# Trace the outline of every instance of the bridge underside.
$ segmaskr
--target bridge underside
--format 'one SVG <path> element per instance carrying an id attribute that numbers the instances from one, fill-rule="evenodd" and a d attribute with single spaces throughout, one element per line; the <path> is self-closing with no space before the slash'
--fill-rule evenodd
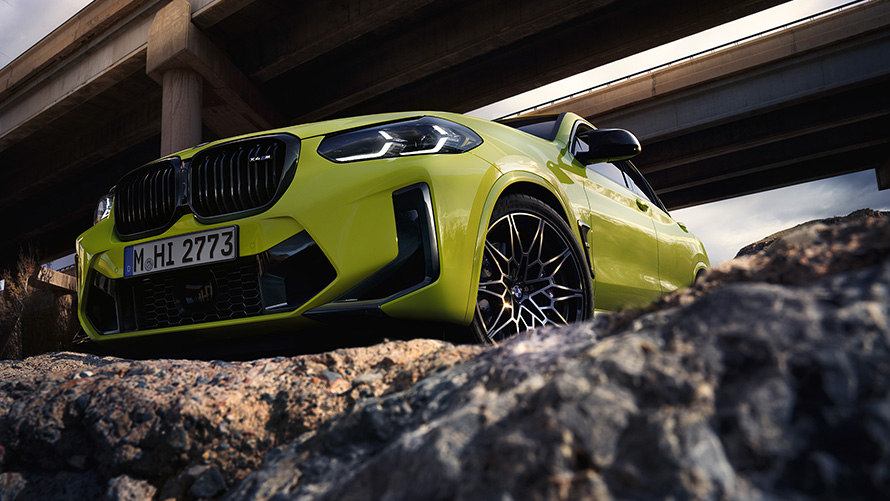
<path id="1" fill-rule="evenodd" d="M 635 161 L 669 208 L 680 208 L 863 170 L 875 170 L 879 189 L 890 189 L 890 42 L 890 1 L 869 2 L 719 51 L 648 73 L 541 109 L 534 113 L 579 112 L 598 126 L 627 128 L 638 134 L 644 150 Z"/>
<path id="2" fill-rule="evenodd" d="M 639 162 L 645 169 L 646 175 L 668 207 L 680 208 L 864 170 L 879 170 L 890 161 L 890 97 L 886 91 L 890 86 L 890 80 L 883 80 L 833 93 L 811 100 L 689 133 L 680 138 L 673 138 L 647 143 Z"/>

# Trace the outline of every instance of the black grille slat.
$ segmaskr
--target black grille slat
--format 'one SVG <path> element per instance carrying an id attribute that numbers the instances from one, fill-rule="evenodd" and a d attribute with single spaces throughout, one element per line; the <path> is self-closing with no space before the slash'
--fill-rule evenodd
<path id="1" fill-rule="evenodd" d="M 175 209 L 176 202 L 177 202 L 175 193 L 176 183 L 175 171 L 166 171 L 164 177 L 163 186 L 164 188 L 162 198 L 164 201 L 164 211 L 171 214 Z"/>
<path id="2" fill-rule="evenodd" d="M 258 199 L 262 200 L 265 196 L 261 194 L 258 190 L 259 184 L 259 177 L 263 171 L 263 170 L 259 164 L 259 162 L 253 162 L 252 165 L 257 173 L 257 185 L 254 189 L 256 193 Z M 257 157 L 259 153 L 259 146 L 254 146 L 247 154 L 248 159 Z M 248 160 L 248 165 L 252 164 Z"/>
<path id="3" fill-rule="evenodd" d="M 229 181 L 228 190 L 231 202 L 235 212 L 240 212 L 244 207 L 239 203 L 240 187 L 240 177 L 238 174 L 234 161 L 234 154 L 228 154 L 228 167 Z M 239 188 L 236 195 L 236 184 Z"/>
<path id="4" fill-rule="evenodd" d="M 155 201 L 156 199 L 159 203 L 149 204 L 148 208 L 149 212 L 149 219 L 152 223 L 153 226 L 159 226 L 159 220 L 161 217 L 161 207 L 159 207 L 161 198 L 159 197 L 158 188 L 159 190 L 158 176 L 163 173 L 160 171 L 156 171 L 148 176 L 149 180 L 150 196 L 150 200 Z"/>
<path id="5" fill-rule="evenodd" d="M 263 160 L 264 170 L 267 174 L 266 181 L 266 192 L 269 193 L 274 192 L 275 174 L 274 163 L 267 160 Z M 269 154 L 269 150 L 267 148 L 263 153 L 262 159 L 264 158 Z"/>
<path id="6" fill-rule="evenodd" d="M 135 200 L 138 202 L 137 220 L 145 221 L 145 207 L 147 196 L 145 192 L 145 176 L 144 174 L 134 183 L 134 187 L 137 192 Z M 146 221 L 147 226 L 151 226 L 150 222 Z"/>
<path id="7" fill-rule="evenodd" d="M 288 150 L 285 142 L 275 137 L 260 137 L 219 145 L 200 152 L 192 161 L 191 186 L 191 209 L 197 216 L 207 218 L 231 215 L 264 207 L 274 201 L 288 167 L 285 163 L 285 155 L 279 153 Z"/>
<path id="8" fill-rule="evenodd" d="M 136 183 L 134 182 L 128 186 L 128 190 L 130 197 L 130 208 L 128 222 L 130 224 L 135 224 L 138 219 L 138 199 L 137 194 Z"/>
<path id="9" fill-rule="evenodd" d="M 252 174 L 250 168 L 248 171 L 250 177 L 250 181 L 248 183 L 248 190 L 250 194 L 252 203 L 255 205 L 259 204 L 259 202 L 262 198 L 258 192 L 259 180 L 259 176 L 260 170 L 258 166 L 254 165 L 252 168 Z M 245 152 L 242 148 L 241 153 Z"/>
<path id="10" fill-rule="evenodd" d="M 209 203 L 209 191 L 210 193 L 209 184 L 209 170 L 208 165 L 209 159 L 205 159 L 201 166 L 201 174 L 197 179 L 203 179 L 203 187 L 197 190 L 202 194 L 200 203 L 205 204 Z"/>
<path id="11" fill-rule="evenodd" d="M 223 184 L 221 179 L 222 171 L 219 165 L 219 157 L 215 157 L 213 163 L 212 171 L 213 187 L 210 193 L 210 199 L 215 207 L 216 213 L 225 213 L 224 201 L 221 196 L 221 188 Z"/>
<path id="12" fill-rule="evenodd" d="M 251 199 L 250 201 L 249 193 L 250 189 L 248 180 L 249 178 L 249 170 L 250 168 L 249 164 L 245 164 L 245 167 L 238 170 L 237 174 L 238 184 L 244 188 L 238 191 L 238 202 L 241 209 L 242 210 L 253 206 Z M 234 165 L 237 162 L 240 155 L 240 149 L 230 156 L 230 163 Z"/>
<path id="13" fill-rule="evenodd" d="M 229 183 L 227 182 L 224 161 L 224 155 L 217 158 L 219 186 L 216 191 L 216 195 L 218 199 L 220 207 L 220 211 L 223 213 L 228 213 L 235 212 L 229 206 L 227 198 L 227 192 L 226 187 Z"/>
<path id="14" fill-rule="evenodd" d="M 176 173 L 178 169 L 178 161 L 163 161 L 147 166 L 124 177 L 118 185 L 116 202 L 114 207 L 115 213 L 116 228 L 119 234 L 125 237 L 132 237 L 161 229 L 170 223 L 175 213 L 177 204 L 176 193 Z"/>

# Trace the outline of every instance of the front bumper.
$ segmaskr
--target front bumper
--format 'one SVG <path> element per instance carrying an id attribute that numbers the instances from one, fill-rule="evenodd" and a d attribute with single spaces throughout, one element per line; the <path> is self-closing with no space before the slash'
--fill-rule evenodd
<path id="1" fill-rule="evenodd" d="M 81 235 L 76 245 L 79 258 L 79 315 L 85 331 L 95 341 L 173 332 L 225 330 L 251 325 L 250 332 L 300 328 L 369 316 L 468 324 L 472 316 L 472 271 L 478 222 L 489 186 L 497 176 L 491 165 L 471 154 L 383 160 L 338 166 L 310 154 L 301 158 L 290 189 L 268 210 L 236 220 L 207 224 L 186 213 L 162 234 L 141 240 L 121 241 L 113 232 L 114 218 L 106 219 Z M 231 224 L 237 224 L 240 254 L 236 261 L 194 267 L 142 277 L 123 278 L 124 249 L 127 245 Z"/>

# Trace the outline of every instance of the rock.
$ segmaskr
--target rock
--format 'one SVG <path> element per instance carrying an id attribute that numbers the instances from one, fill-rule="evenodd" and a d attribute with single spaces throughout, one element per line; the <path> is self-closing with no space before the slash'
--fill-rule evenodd
<path id="1" fill-rule="evenodd" d="M 127 475 L 121 475 L 111 479 L 108 484 L 108 489 L 106 493 L 106 498 L 110 501 L 138 501 L 154 499 L 158 489 L 145 480 L 137 480 Z"/>
<path id="2" fill-rule="evenodd" d="M 0 366 L 0 499 L 89 499 L 123 497 L 136 490 L 161 499 L 495 499 L 880 499 L 890 490 L 890 218 L 867 217 L 834 224 L 822 223 L 789 233 L 760 250 L 709 271 L 698 285 L 667 297 L 645 309 L 602 315 L 592 322 L 525 333 L 495 347 L 459 346 L 432 340 L 401 341 L 306 356 L 237 362 L 205 362 L 186 360 L 128 360 L 58 352 Z"/>
<path id="3" fill-rule="evenodd" d="M 189 489 L 189 493 L 198 498 L 212 498 L 223 492 L 226 488 L 226 482 L 219 470 L 214 466 L 205 466 L 203 467 L 192 467 L 189 471 L 190 476 L 194 476 L 194 481 Z"/>
<path id="4" fill-rule="evenodd" d="M 799 241 L 804 243 L 819 240 L 818 232 L 823 231 L 828 226 L 840 226 L 859 225 L 870 219 L 885 219 L 890 218 L 890 212 L 876 211 L 869 209 L 859 209 L 846 216 L 834 217 L 806 222 L 789 229 L 784 230 L 768 236 L 761 240 L 744 247 L 737 253 L 736 257 L 751 255 L 767 249 L 776 242 L 782 240 L 789 242 Z"/>
<path id="5" fill-rule="evenodd" d="M 110 479 L 122 477 L 161 488 L 161 497 L 212 498 L 254 470 L 268 451 L 314 429 L 366 396 L 380 396 L 405 389 L 426 375 L 452 366 L 481 352 L 482 346 L 456 346 L 435 340 L 391 341 L 372 348 L 352 348 L 324 354 L 229 363 L 166 359 L 137 361 L 64 352 L 39 356 L 16 362 L 0 362 L 0 465 L 8 474 L 0 485 L 0 497 L 15 492 L 33 493 L 63 472 L 68 476 L 83 472 L 95 485 L 91 499 L 101 498 Z M 373 373 L 381 375 L 354 388 L 351 381 L 357 374 Z M 383 359 L 401 358 L 405 362 L 380 368 Z M 198 476 L 187 474 L 197 466 L 208 469 Z"/>
<path id="6" fill-rule="evenodd" d="M 25 490 L 27 483 L 21 473 L 15 473 L 7 472 L 5 473 L 0 473 L 0 501 L 12 501 L 16 499 L 21 492 Z"/>

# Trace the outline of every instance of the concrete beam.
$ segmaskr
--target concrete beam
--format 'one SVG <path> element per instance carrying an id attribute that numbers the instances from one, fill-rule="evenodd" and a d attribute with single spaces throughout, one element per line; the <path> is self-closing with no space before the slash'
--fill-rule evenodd
<path id="1" fill-rule="evenodd" d="M 886 148 L 872 147 L 840 152 L 835 155 L 804 159 L 796 163 L 786 163 L 766 171 L 761 171 L 710 183 L 705 191 L 696 187 L 684 190 L 674 191 L 658 195 L 670 210 L 677 209 L 726 199 L 816 180 L 833 177 L 853 172 L 875 168 L 877 155 L 881 155 L 882 160 L 886 158 Z"/>
<path id="2" fill-rule="evenodd" d="M 890 23 L 890 2 L 869 2 L 857 7 L 665 68 L 536 110 L 535 114 L 573 111 L 603 126 L 632 128 L 641 139 L 652 140 L 745 114 L 758 112 L 847 85 L 855 84 L 890 74 L 890 66 L 886 62 L 890 49 L 890 41 L 887 28 Z"/>
<path id="3" fill-rule="evenodd" d="M 885 115 L 872 119 L 840 126 L 834 129 L 818 131 L 804 136 L 793 137 L 783 141 L 740 150 L 722 156 L 717 159 L 707 159 L 689 163 L 666 170 L 647 171 L 645 164 L 641 170 L 657 192 L 663 193 L 696 187 L 706 188 L 711 183 L 766 171 L 787 165 L 799 164 L 825 157 L 840 156 L 862 150 L 890 146 L 890 137 L 883 131 L 890 130 L 890 116 Z M 853 170 L 861 170 L 869 167 L 857 166 Z"/>
<path id="4" fill-rule="evenodd" d="M 49 68 L 60 65 L 77 54 L 80 50 L 93 43 L 108 31 L 110 27 L 148 6 L 159 2 L 161 0 L 96 0 L 86 6 L 82 10 L 6 66 L 0 69 L 0 102 L 4 101 L 19 89 L 41 73 L 46 73 Z"/>
<path id="5" fill-rule="evenodd" d="M 29 279 L 29 285 L 58 295 L 73 294 L 77 293 L 77 281 L 75 276 L 69 275 L 41 266 Z"/>
<path id="6" fill-rule="evenodd" d="M 14 97 L 0 103 L 0 152 L 44 127 L 56 119 L 92 98 L 100 94 L 137 71 L 143 70 L 146 59 L 145 43 L 151 19 L 138 18 L 114 33 L 103 43 L 82 55 L 76 62 L 57 69 L 52 74 L 52 78 L 39 82 L 32 82 L 29 88 L 21 89 Z"/>
<path id="7" fill-rule="evenodd" d="M 878 190 L 886 190 L 890 189 L 890 159 L 888 159 L 883 165 L 875 169 Z"/>
<path id="8" fill-rule="evenodd" d="M 209 28 L 232 15 L 256 0 L 189 0 L 192 7 L 192 22 L 200 28 L 205 29 Z"/>
<path id="9" fill-rule="evenodd" d="M 428 8 L 437 0 L 347 0 L 335 2 L 298 2 L 295 6 L 294 18 L 303 20 L 299 29 L 280 31 L 280 38 L 269 48 L 272 52 L 271 60 L 258 70 L 251 74 L 252 79 L 259 82 L 265 82 L 336 48 L 385 25 L 392 20 L 410 16 L 414 13 Z M 410 46 L 402 48 L 410 51 Z"/>
<path id="10" fill-rule="evenodd" d="M 24 169 L 3 169 L 3 181 L 0 185 L 0 207 L 11 208 L 35 193 L 59 182 L 59 179 L 76 174 L 118 153 L 155 135 L 160 128 L 161 118 L 159 103 L 156 98 L 147 102 L 99 127 L 82 131 L 77 137 L 63 143 L 59 143 L 27 157 L 13 156 L 4 158 L 4 165 L 15 166 L 28 166 Z M 101 191 L 110 188 L 116 179 L 110 178 L 103 181 L 108 185 L 97 187 L 98 194 L 89 199 L 101 196 Z M 139 164 L 126 166 L 114 175 L 118 177 Z"/>
<path id="11" fill-rule="evenodd" d="M 292 115 L 299 121 L 329 116 L 338 116 L 396 110 L 437 108 L 463 112 L 677 39 L 777 4 L 782 0 L 752 0 L 731 2 L 687 0 L 679 10 L 674 3 L 652 0 L 587 2 L 582 4 L 539 0 L 535 1 L 461 2 L 429 21 L 400 26 L 392 40 L 372 38 L 374 52 L 382 62 L 369 66 L 367 57 L 362 62 L 347 52 L 331 58 L 324 71 L 301 73 L 301 89 L 324 92 L 321 100 L 335 105 L 312 111 L 309 106 L 318 102 L 297 102 Z M 489 33 L 476 47 L 465 52 L 465 38 L 474 34 L 477 23 L 488 23 Z M 364 93 L 369 83 L 377 84 L 376 71 L 385 70 L 388 84 L 358 103 L 354 96 Z M 548 22 L 555 11 L 557 16 L 566 7 L 577 7 L 576 14 L 557 26 Z M 386 58 L 387 54 L 404 52 L 406 47 L 412 48 L 406 57 Z M 426 64 L 425 56 L 442 59 L 442 65 Z M 331 89 L 325 89 L 317 80 L 326 77 Z M 512 39 L 513 43 L 497 46 L 504 39 Z"/>
<path id="12" fill-rule="evenodd" d="M 659 141 L 647 141 L 639 158 L 640 165 L 648 173 L 680 167 L 687 164 L 709 160 L 720 163 L 719 158 L 738 151 L 786 141 L 885 116 L 890 114 L 890 95 L 885 90 L 887 82 L 876 82 L 869 85 L 858 86 L 814 100 L 796 103 L 768 112 L 741 118 Z M 814 143 L 813 150 L 821 146 Z"/>
<path id="13" fill-rule="evenodd" d="M 247 78 L 191 21 L 191 6 L 188 0 L 173 0 L 156 14 L 149 31 L 146 70 L 147 74 L 160 83 L 164 83 L 164 73 L 174 69 L 189 69 L 195 71 L 234 112 L 235 120 L 225 117 L 215 122 L 212 116 L 206 126 L 221 136 L 232 134 L 232 123 L 242 124 L 242 130 L 236 132 L 244 133 L 284 125 L 284 120 L 262 94 Z"/>
<path id="14" fill-rule="evenodd" d="M 307 75 L 307 80 L 319 91 L 326 94 L 331 89 L 338 89 L 341 95 L 335 98 L 326 97 L 325 104 L 299 116 L 299 122 L 312 121 L 338 115 L 343 110 L 438 72 L 457 67 L 481 54 L 491 53 L 538 33 L 554 29 L 581 17 L 603 10 L 608 1 L 573 0 L 569 1 L 537 0 L 500 0 L 484 2 L 473 2 L 451 6 L 441 15 L 426 16 L 414 25 L 394 32 L 391 36 L 374 40 L 373 58 L 351 53 L 323 73 Z M 358 20 L 355 25 L 337 29 L 334 36 L 353 36 L 352 31 L 377 27 Z M 384 9 L 408 11 L 414 8 L 414 2 L 404 1 Z M 267 67 L 254 74 L 260 80 L 270 77 Z M 459 17 L 460 30 L 452 27 Z"/>

